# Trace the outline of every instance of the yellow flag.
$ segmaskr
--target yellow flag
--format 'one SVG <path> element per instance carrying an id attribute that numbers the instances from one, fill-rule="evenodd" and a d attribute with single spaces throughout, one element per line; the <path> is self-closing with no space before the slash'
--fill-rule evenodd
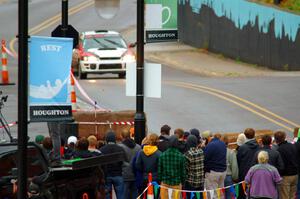
<path id="1" fill-rule="evenodd" d="M 215 190 L 217 191 L 217 198 L 220 199 L 221 197 L 221 193 L 220 189 Z"/>
<path id="2" fill-rule="evenodd" d="M 207 199 L 207 192 L 205 190 L 203 193 L 203 199 Z"/>

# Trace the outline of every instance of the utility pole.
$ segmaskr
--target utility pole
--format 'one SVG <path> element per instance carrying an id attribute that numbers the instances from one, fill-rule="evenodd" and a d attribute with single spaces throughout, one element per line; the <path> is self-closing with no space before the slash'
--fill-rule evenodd
<path id="1" fill-rule="evenodd" d="M 135 141 L 140 144 L 145 136 L 145 123 L 144 102 L 144 0 L 137 0 L 137 64 L 136 71 L 137 69 L 137 74 L 136 89 L 137 87 L 136 96 L 136 103 L 135 124 Z"/>
<path id="2" fill-rule="evenodd" d="M 28 60 L 28 0 L 19 0 L 18 7 L 18 69 L 18 159 L 17 163 L 18 173 L 18 199 L 27 199 L 27 142 L 28 128 L 27 124 L 28 118 Z"/>

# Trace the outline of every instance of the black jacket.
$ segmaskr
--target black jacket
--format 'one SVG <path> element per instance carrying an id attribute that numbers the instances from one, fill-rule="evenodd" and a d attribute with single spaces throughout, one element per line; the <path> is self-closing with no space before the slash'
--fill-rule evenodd
<path id="1" fill-rule="evenodd" d="M 269 164 L 274 166 L 275 167 L 276 167 L 279 172 L 284 170 L 284 163 L 279 152 L 276 150 L 270 148 L 272 147 L 268 146 L 264 146 L 258 150 L 255 155 L 255 162 L 258 163 L 257 156 L 258 158 L 258 153 L 261 151 L 265 151 L 267 152 L 269 156 L 269 160 L 268 162 Z"/>
<path id="2" fill-rule="evenodd" d="M 103 167 L 106 177 L 122 176 L 122 169 L 123 161 L 121 161 L 111 164 L 109 164 Z M 102 147 L 101 148 L 100 150 L 102 153 L 104 155 L 121 152 L 124 153 L 125 160 L 127 160 L 124 149 L 120 146 L 116 144 L 110 143 Z"/>
<path id="3" fill-rule="evenodd" d="M 237 152 L 237 158 L 239 169 L 239 180 L 242 181 L 243 181 L 249 169 L 254 165 L 255 165 L 255 155 L 258 150 L 259 150 L 259 146 L 257 143 L 255 139 L 253 139 L 240 146 Z"/>
<path id="4" fill-rule="evenodd" d="M 297 160 L 298 162 L 298 174 L 300 174 L 300 156 L 299 158 L 300 154 L 300 138 L 298 138 L 298 140 L 295 144 L 296 149 L 298 156 L 297 154 L 298 158 Z"/>
<path id="5" fill-rule="evenodd" d="M 292 144 L 287 142 L 288 141 L 281 142 L 283 143 L 278 144 L 278 151 L 281 155 L 283 161 L 285 165 L 285 166 L 284 170 L 280 171 L 279 171 L 281 176 L 290 176 L 298 174 L 298 163 L 297 161 L 298 159 L 296 147 Z"/>

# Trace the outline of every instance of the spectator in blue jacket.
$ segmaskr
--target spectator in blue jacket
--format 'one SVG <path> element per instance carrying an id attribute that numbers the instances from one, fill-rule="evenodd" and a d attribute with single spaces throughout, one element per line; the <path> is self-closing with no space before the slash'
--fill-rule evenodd
<path id="1" fill-rule="evenodd" d="M 226 171 L 227 167 L 226 162 L 226 155 L 227 151 L 225 143 L 220 140 L 221 136 L 220 134 L 215 134 L 214 136 L 204 149 L 204 160 L 205 182 L 205 188 L 209 190 L 213 190 L 219 188 L 224 187 L 224 182 L 226 175 Z"/>

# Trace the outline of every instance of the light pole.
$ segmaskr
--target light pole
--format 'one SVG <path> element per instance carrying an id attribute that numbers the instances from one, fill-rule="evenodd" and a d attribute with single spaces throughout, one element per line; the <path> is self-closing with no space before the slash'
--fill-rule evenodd
<path id="1" fill-rule="evenodd" d="M 62 24 L 61 29 L 62 37 L 66 37 L 67 36 L 68 28 L 68 0 L 62 0 Z"/>
<path id="2" fill-rule="evenodd" d="M 28 65 L 28 0 L 19 0 L 18 7 L 18 69 L 18 161 L 17 165 L 18 171 L 18 199 L 27 199 L 27 142 L 28 128 L 27 124 L 28 118 Z"/>
<path id="3" fill-rule="evenodd" d="M 137 65 L 136 69 L 137 74 L 136 89 L 137 87 L 136 94 L 136 103 L 135 124 L 135 141 L 140 144 L 145 136 L 145 123 L 144 102 L 144 0 L 137 0 Z"/>

